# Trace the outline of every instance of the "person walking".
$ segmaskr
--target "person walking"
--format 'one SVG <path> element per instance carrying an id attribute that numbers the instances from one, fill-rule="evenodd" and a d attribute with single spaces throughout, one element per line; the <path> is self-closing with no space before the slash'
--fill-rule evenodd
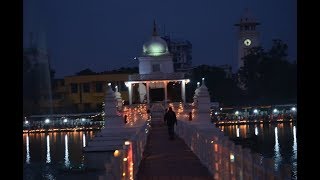
<path id="1" fill-rule="evenodd" d="M 172 107 L 169 107 L 168 111 L 165 113 L 164 120 L 166 122 L 168 129 L 169 138 L 172 140 L 174 139 L 174 125 L 177 125 L 176 113 L 172 110 Z"/>

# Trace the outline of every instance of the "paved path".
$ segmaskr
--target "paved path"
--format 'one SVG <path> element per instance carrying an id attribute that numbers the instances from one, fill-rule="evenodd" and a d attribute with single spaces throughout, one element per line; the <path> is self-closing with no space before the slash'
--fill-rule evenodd
<path id="1" fill-rule="evenodd" d="M 175 140 L 169 140 L 169 136 L 168 134 L 167 127 L 162 123 L 163 119 L 161 118 L 152 118 L 152 128 L 148 138 L 148 140 L 144 154 L 144 158 L 141 162 L 137 175 L 137 180 L 205 180 L 212 180 L 213 177 L 205 166 L 201 164 L 200 160 L 197 157 L 189 148 L 184 142 L 183 140 L 176 136 Z"/>

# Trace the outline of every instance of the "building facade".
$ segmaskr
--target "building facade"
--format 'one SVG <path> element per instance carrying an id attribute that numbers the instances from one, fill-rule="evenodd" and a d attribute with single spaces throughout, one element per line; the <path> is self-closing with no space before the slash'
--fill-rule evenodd
<path id="1" fill-rule="evenodd" d="M 105 74 L 83 75 L 67 76 L 62 79 L 56 79 L 53 84 L 53 105 L 55 113 L 70 113 L 101 112 L 103 108 L 103 104 L 108 83 L 110 83 L 113 88 L 117 87 L 124 101 L 128 101 L 128 90 L 124 83 L 124 82 L 128 80 L 128 73 L 114 73 L 110 74 Z"/>
<path id="2" fill-rule="evenodd" d="M 174 70 L 177 72 L 185 72 L 191 69 L 192 67 L 192 46 L 191 42 L 187 40 L 175 39 L 170 38 L 170 36 L 163 36 L 162 39 L 164 39 L 166 42 L 168 46 L 168 49 L 172 55 L 173 60 Z"/>

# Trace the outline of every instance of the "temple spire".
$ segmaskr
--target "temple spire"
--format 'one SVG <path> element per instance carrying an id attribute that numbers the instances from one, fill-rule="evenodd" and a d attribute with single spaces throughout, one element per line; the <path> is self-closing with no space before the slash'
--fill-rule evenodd
<path id="1" fill-rule="evenodd" d="M 157 32 L 156 23 L 154 19 L 153 28 L 153 34 L 151 35 L 156 36 L 157 36 Z"/>

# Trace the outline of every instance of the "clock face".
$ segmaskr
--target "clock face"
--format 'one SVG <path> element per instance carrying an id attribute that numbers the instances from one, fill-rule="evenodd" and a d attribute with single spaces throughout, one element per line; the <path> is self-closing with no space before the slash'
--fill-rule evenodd
<path id="1" fill-rule="evenodd" d="M 245 39 L 244 41 L 244 45 L 249 46 L 251 45 L 251 40 L 249 39 Z"/>

